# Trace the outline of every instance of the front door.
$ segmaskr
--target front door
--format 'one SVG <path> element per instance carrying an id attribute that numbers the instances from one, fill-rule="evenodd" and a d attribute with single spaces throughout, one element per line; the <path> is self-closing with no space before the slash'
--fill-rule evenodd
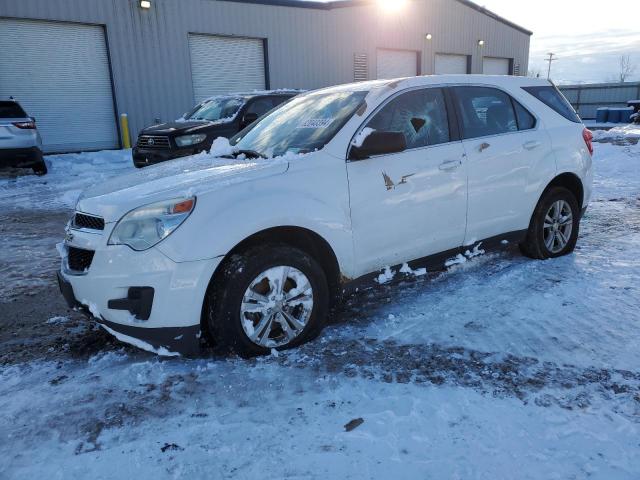
<path id="1" fill-rule="evenodd" d="M 444 92 L 438 88 L 423 88 L 402 93 L 388 101 L 363 127 L 374 130 L 401 132 L 405 134 L 408 149 L 401 153 L 375 156 L 364 160 L 351 161 L 347 164 L 355 255 L 359 275 L 461 246 L 465 235 L 467 200 L 467 182 L 466 165 L 462 143 L 451 138 Z"/>

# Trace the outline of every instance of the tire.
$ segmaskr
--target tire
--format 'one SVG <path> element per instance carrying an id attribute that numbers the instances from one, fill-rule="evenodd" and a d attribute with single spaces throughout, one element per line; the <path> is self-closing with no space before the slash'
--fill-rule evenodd
<path id="1" fill-rule="evenodd" d="M 208 332 L 214 345 L 222 350 L 234 352 L 245 357 L 267 354 L 273 349 L 282 350 L 296 347 L 316 337 L 324 326 L 329 309 L 330 297 L 327 279 L 323 269 L 313 257 L 299 249 L 284 245 L 272 244 L 248 249 L 241 254 L 235 255 L 223 264 L 223 270 L 210 287 L 205 306 Z M 308 302 L 308 289 L 297 296 L 298 288 L 302 289 L 308 284 L 311 289 L 312 303 Z M 276 278 L 281 275 L 287 278 L 279 298 L 278 287 L 282 282 Z M 260 300 L 252 309 L 248 302 L 259 301 L 252 298 L 255 293 Z M 262 328 L 264 321 L 272 314 L 273 321 Z M 289 304 L 282 295 L 293 297 Z M 294 333 L 285 333 L 285 326 Z M 275 296 L 276 300 L 263 301 Z M 285 313 L 292 322 L 287 321 Z"/>
<path id="2" fill-rule="evenodd" d="M 561 257 L 574 251 L 578 238 L 581 212 L 577 199 L 571 191 L 563 187 L 552 187 L 543 194 L 534 211 L 525 240 L 519 246 L 524 255 L 534 259 L 545 259 Z M 556 211 L 560 213 L 556 220 Z M 567 218 L 570 211 L 571 219 Z"/>
<path id="3" fill-rule="evenodd" d="M 43 159 L 39 164 L 38 164 L 33 167 L 32 166 L 33 171 L 36 175 L 41 176 L 46 175 L 48 171 L 47 168 L 46 164 Z"/>

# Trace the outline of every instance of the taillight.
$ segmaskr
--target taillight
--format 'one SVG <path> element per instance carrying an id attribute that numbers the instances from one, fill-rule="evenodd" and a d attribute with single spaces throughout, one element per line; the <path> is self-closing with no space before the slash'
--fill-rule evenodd
<path id="1" fill-rule="evenodd" d="M 588 149 L 591 155 L 593 155 L 594 151 L 593 142 L 593 134 L 589 129 L 585 128 L 584 127 L 583 134 L 583 138 Z"/>
<path id="2" fill-rule="evenodd" d="M 36 129 L 36 125 L 34 121 L 29 121 L 25 122 L 14 122 L 13 125 L 18 128 L 23 129 Z"/>

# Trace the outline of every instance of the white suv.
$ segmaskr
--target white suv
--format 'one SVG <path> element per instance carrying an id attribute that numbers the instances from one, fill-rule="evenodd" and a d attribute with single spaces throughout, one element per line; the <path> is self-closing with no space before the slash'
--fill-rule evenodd
<path id="1" fill-rule="evenodd" d="M 398 269 L 441 268 L 447 260 L 482 242 L 482 249 L 517 241 L 525 255 L 539 259 L 558 257 L 574 250 L 580 221 L 590 198 L 592 181 L 592 137 L 569 104 L 552 84 L 535 78 L 472 76 L 433 76 L 352 84 L 324 89 L 300 95 L 236 135 L 224 149 L 218 140 L 210 153 L 169 162 L 88 189 L 79 200 L 62 251 L 61 289 L 71 305 L 84 307 L 116 337 L 162 354 L 196 351 L 202 331 L 217 344 L 247 356 L 300 345 L 320 332 L 332 301 L 357 279 L 373 279 L 384 269 L 387 276 Z"/>

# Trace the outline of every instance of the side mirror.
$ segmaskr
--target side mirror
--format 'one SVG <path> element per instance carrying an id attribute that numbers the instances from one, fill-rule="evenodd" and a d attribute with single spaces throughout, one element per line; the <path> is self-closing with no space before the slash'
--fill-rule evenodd
<path id="1" fill-rule="evenodd" d="M 32 116 L 30 117 L 33 122 L 36 123 L 36 118 Z"/>
<path id="2" fill-rule="evenodd" d="M 374 131 L 366 137 L 361 146 L 352 146 L 349 155 L 349 160 L 363 160 L 375 155 L 381 155 L 386 154 L 399 153 L 407 149 L 406 138 L 404 134 L 400 132 Z"/>
<path id="3" fill-rule="evenodd" d="M 257 113 L 256 113 L 249 112 L 244 115 L 242 122 L 241 127 L 244 128 L 249 125 L 256 121 L 259 117 Z"/>

